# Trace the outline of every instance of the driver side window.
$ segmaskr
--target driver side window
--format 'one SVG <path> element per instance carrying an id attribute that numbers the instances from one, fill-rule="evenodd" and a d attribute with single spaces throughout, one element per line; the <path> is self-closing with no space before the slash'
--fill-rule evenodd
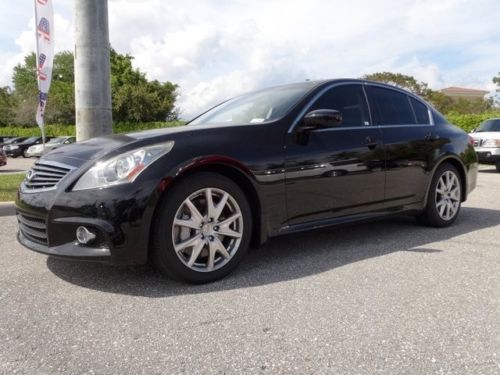
<path id="1" fill-rule="evenodd" d="M 364 93 L 361 85 L 342 85 L 332 88 L 326 92 L 314 102 L 309 111 L 321 109 L 328 109 L 341 111 L 342 117 L 342 122 L 339 127 L 344 127 L 365 126 L 370 125 L 370 121 L 368 109 Z"/>

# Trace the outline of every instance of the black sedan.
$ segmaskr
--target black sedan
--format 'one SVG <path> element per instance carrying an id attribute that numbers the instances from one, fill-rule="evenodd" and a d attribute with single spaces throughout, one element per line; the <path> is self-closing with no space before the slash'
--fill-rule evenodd
<path id="1" fill-rule="evenodd" d="M 35 145 L 42 144 L 42 137 L 31 137 L 26 139 L 21 142 L 13 143 L 8 144 L 3 147 L 8 156 L 15 158 L 19 156 L 28 157 L 27 151 L 30 147 Z M 51 137 L 46 137 L 47 142 Z"/>
<path id="2" fill-rule="evenodd" d="M 146 263 L 150 258 L 161 271 L 173 277 L 193 282 L 207 282 L 223 277 L 233 270 L 251 246 L 260 246 L 270 237 L 298 231 L 382 217 L 389 214 L 404 213 L 414 215 L 420 223 L 436 227 L 445 227 L 453 223 L 459 214 L 461 204 L 476 185 L 477 157 L 468 134 L 447 122 L 443 116 L 420 98 L 403 90 L 377 83 L 357 80 L 331 80 L 287 85 L 258 91 L 229 100 L 200 115 L 185 126 L 97 138 L 67 146 L 44 155 L 28 173 L 17 197 L 18 239 L 26 247 L 45 254 L 70 258 L 124 264 Z"/>

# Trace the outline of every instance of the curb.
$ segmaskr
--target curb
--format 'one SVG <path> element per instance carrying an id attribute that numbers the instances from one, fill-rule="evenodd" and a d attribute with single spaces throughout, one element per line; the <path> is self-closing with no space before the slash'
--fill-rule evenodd
<path id="1" fill-rule="evenodd" d="M 15 215 L 15 205 L 14 201 L 11 201 L 7 202 L 0 202 L 0 217 L 7 216 L 11 216 Z"/>

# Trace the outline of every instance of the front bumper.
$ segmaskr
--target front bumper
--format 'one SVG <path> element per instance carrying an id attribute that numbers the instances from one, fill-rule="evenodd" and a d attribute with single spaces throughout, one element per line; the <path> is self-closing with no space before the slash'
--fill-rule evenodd
<path id="1" fill-rule="evenodd" d="M 489 164 L 494 164 L 500 161 L 500 148 L 475 147 L 475 150 L 478 157 L 478 159 L 480 163 Z"/>
<path id="2" fill-rule="evenodd" d="M 146 263 L 148 258 L 149 232 L 155 202 L 150 204 L 151 191 L 143 189 L 139 186 L 123 185 L 108 189 L 74 192 L 68 191 L 60 186 L 56 189 L 34 193 L 26 193 L 21 189 L 16 200 L 16 206 L 18 225 L 18 241 L 27 248 L 37 252 L 53 256 L 75 259 L 126 265 Z M 97 236 L 93 241 L 85 245 L 78 243 L 76 233 L 78 226 L 85 226 Z"/>
<path id="3" fill-rule="evenodd" d="M 22 155 L 22 150 L 20 149 L 15 149 L 13 150 L 7 150 L 5 151 L 7 156 L 12 157 L 18 157 Z"/>
<path id="4" fill-rule="evenodd" d="M 31 151 L 27 150 L 25 154 L 26 154 L 27 157 L 39 157 L 43 154 L 42 153 L 41 151 Z"/>

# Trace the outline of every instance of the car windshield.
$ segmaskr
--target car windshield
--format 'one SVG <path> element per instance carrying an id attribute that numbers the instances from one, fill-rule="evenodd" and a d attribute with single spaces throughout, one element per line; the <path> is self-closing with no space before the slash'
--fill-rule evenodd
<path id="1" fill-rule="evenodd" d="M 491 132 L 500 131 L 500 119 L 495 119 L 493 120 L 487 120 L 482 123 L 481 124 L 477 130 L 477 132 Z"/>
<path id="2" fill-rule="evenodd" d="M 32 143 L 37 141 L 39 137 L 33 137 L 29 138 L 22 142 L 25 143 Z"/>
<path id="3" fill-rule="evenodd" d="M 6 144 L 19 143 L 23 141 L 24 141 L 25 138 L 18 137 L 18 138 L 9 139 L 9 140 L 5 142 Z"/>
<path id="4" fill-rule="evenodd" d="M 51 144 L 60 144 L 64 142 L 66 138 L 64 137 L 57 137 L 59 138 L 54 138 L 52 139 L 48 142 L 46 143 Z"/>
<path id="5" fill-rule="evenodd" d="M 276 120 L 284 116 L 315 84 L 312 82 L 295 84 L 271 88 L 258 91 L 243 95 L 229 100 L 211 109 L 189 123 L 189 125 L 220 124 L 253 124 L 264 123 Z"/>

